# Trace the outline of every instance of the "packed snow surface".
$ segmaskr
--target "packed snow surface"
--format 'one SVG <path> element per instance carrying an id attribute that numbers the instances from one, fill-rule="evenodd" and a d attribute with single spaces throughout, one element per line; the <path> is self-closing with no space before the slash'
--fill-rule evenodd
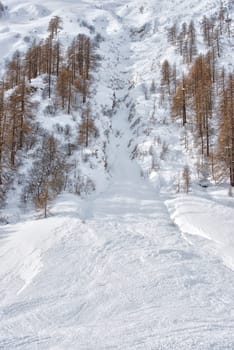
<path id="1" fill-rule="evenodd" d="M 131 174 L 138 174 L 135 165 L 126 162 L 116 164 L 118 170 L 109 189 L 102 195 L 85 202 L 78 201 L 77 197 L 65 195 L 59 199 L 53 210 L 53 216 L 46 220 L 40 220 L 5 228 L 5 234 L 12 237 L 3 239 L 1 250 L 1 338 L 0 346 L 4 349 L 141 349 L 234 349 L 234 311 L 233 307 L 234 289 L 233 272 L 224 266 L 219 259 L 194 246 L 188 244 L 170 218 L 166 207 L 161 199 L 156 198 L 151 187 L 138 176 L 132 176 L 127 170 L 131 170 Z"/>
<path id="2" fill-rule="evenodd" d="M 157 30 L 177 19 L 190 18 L 191 13 L 209 12 L 216 5 L 215 1 L 153 1 L 138 2 L 133 0 L 126 3 L 119 1 L 48 1 L 40 6 L 36 1 L 24 2 L 9 0 L 8 9 L 1 23 L 0 39 L 3 44 L 3 57 L 8 57 L 13 48 L 26 49 L 22 36 L 35 32 L 43 35 L 43 26 L 53 14 L 65 16 L 64 31 L 77 32 L 72 19 L 79 16 L 90 22 L 103 37 L 99 85 L 96 100 L 103 104 L 115 93 L 117 100 L 112 123 L 112 132 L 107 150 L 110 163 L 111 181 L 102 191 L 83 199 L 71 194 L 62 194 L 51 206 L 49 219 L 29 217 L 25 221 L 0 227 L 0 349 L 91 350 L 111 349 L 130 350 L 140 349 L 155 350 L 223 350 L 234 349 L 234 246 L 233 235 L 234 220 L 233 198 L 227 199 L 222 192 L 211 192 L 201 189 L 191 195 L 170 197 L 164 190 L 161 194 L 155 185 L 142 177 L 140 167 L 129 153 L 129 141 L 133 136 L 128 123 L 129 105 L 140 94 L 131 90 L 133 76 L 144 75 L 144 70 L 151 61 L 146 51 L 149 46 L 149 38 L 139 38 L 136 29 L 146 24 L 153 28 L 155 51 L 164 48 Z M 161 51 L 155 54 L 158 60 L 165 53 Z"/>

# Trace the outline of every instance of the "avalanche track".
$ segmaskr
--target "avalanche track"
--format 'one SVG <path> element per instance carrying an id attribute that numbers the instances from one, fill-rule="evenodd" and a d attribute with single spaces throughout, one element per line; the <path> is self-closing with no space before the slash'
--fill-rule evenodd
<path id="1" fill-rule="evenodd" d="M 233 272 L 224 266 L 219 259 L 195 248 L 183 239 L 181 233 L 171 220 L 163 200 L 140 175 L 140 168 L 129 158 L 128 143 L 131 136 L 127 120 L 132 97 L 128 89 L 133 67 L 133 60 L 127 26 L 122 19 L 110 12 L 117 23 L 113 34 L 111 28 L 102 32 L 106 40 L 102 45 L 105 53 L 102 65 L 103 75 L 103 86 L 110 84 L 115 92 L 117 100 L 113 118 L 113 129 L 108 152 L 112 177 L 109 187 L 101 194 L 83 201 L 72 195 L 63 195 L 54 206 L 51 217 L 46 220 L 36 220 L 6 227 L 1 235 L 0 260 L 0 349 L 9 350 L 46 349 L 97 350 L 106 349 L 135 350 L 140 349 L 187 350 L 191 349 L 202 350 L 234 349 L 234 285 Z M 111 75 L 103 74 L 108 69 Z M 100 23 L 105 24 L 100 16 Z"/>

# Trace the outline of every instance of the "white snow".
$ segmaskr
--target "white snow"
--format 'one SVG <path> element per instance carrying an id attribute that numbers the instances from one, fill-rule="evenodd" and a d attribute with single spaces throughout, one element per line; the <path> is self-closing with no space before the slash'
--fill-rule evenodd
<path id="1" fill-rule="evenodd" d="M 140 176 L 135 164 L 129 161 L 123 155 L 120 147 L 121 156 L 116 163 L 117 170 L 109 189 L 99 196 L 82 202 L 76 196 L 66 195 L 60 197 L 54 206 L 49 219 L 8 226 L 6 230 L 13 230 L 8 239 L 3 240 L 1 251 L 1 347 L 8 350 L 13 348 L 32 349 L 37 347 L 41 349 L 154 349 L 232 349 L 234 344 L 233 331 L 234 312 L 233 305 L 234 289 L 233 272 L 224 266 L 219 259 L 200 247 L 191 245 L 184 240 L 179 230 L 171 221 L 166 207 L 160 197 L 156 196 L 153 190 Z"/>
<path id="2" fill-rule="evenodd" d="M 206 247 L 207 250 L 222 258 L 225 264 L 234 271 L 234 238 L 233 234 L 234 230 L 233 205 L 230 200 L 231 205 L 230 208 L 227 204 L 227 200 L 221 200 L 219 204 L 211 198 L 210 199 L 192 195 L 187 196 L 180 196 L 175 199 L 167 201 L 167 204 L 173 220 L 179 227 L 185 238 L 192 244 L 198 244 Z M 192 236 L 198 236 L 206 239 L 196 241 L 197 237 Z"/>
<path id="3" fill-rule="evenodd" d="M 184 152 L 178 125 L 170 125 L 167 111 L 157 108 L 154 125 L 148 134 L 144 132 L 154 107 L 154 99 L 145 100 L 142 85 L 150 85 L 152 78 L 158 81 L 160 63 L 169 54 L 176 59 L 167 44 L 165 28 L 173 24 L 176 19 L 180 23 L 193 17 L 199 19 L 205 13 L 209 15 L 220 5 L 216 0 L 203 1 L 143 1 L 131 0 L 127 2 L 106 0 L 98 3 L 94 1 L 47 1 L 41 5 L 35 0 L 29 2 L 9 0 L 7 16 L 0 23 L 0 42 L 2 50 L 1 71 L 5 68 L 4 60 L 12 54 L 16 48 L 25 50 L 27 45 L 23 39 L 27 35 L 45 37 L 49 18 L 54 15 L 60 15 L 64 21 L 64 28 L 60 35 L 65 45 L 83 27 L 77 19 L 84 20 L 93 25 L 105 40 L 100 45 L 101 63 L 97 73 L 96 92 L 93 103 L 96 107 L 100 125 L 104 106 L 108 110 L 112 108 L 114 92 L 116 96 L 116 106 L 113 110 L 109 140 L 107 148 L 109 179 L 103 174 L 101 166 L 97 168 L 96 179 L 97 191 L 85 199 L 68 193 L 61 194 L 49 207 L 49 218 L 43 219 L 34 215 L 19 214 L 19 223 L 0 226 L 0 349 L 91 350 L 112 349 L 127 350 L 150 349 L 175 350 L 234 350 L 234 199 L 227 196 L 227 188 L 214 187 L 198 190 L 195 185 L 189 195 L 175 194 L 175 178 L 189 159 L 188 153 Z M 63 116 L 57 115 L 51 122 L 39 116 L 40 122 L 51 130 L 58 123 L 64 124 Z M 151 162 L 147 152 L 153 145 L 160 168 L 150 172 Z M 137 128 L 131 128 L 128 118 L 134 102 L 133 122 L 140 116 L 141 121 Z M 136 143 L 142 156 L 132 160 L 131 150 Z M 164 140 L 169 146 L 169 151 L 159 157 Z M 148 28 L 143 38 L 138 31 L 144 24 Z M 13 194 L 7 210 L 13 209 Z M 65 124 L 73 124 L 68 116 Z"/>

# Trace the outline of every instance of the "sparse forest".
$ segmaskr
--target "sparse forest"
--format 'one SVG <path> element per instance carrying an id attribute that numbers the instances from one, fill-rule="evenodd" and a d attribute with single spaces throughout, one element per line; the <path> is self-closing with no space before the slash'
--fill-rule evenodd
<path id="1" fill-rule="evenodd" d="M 230 38 L 231 34 L 230 25 L 231 21 L 221 3 L 219 11 L 216 15 L 210 18 L 204 16 L 200 24 L 200 28 L 197 28 L 192 20 L 189 24 L 183 23 L 180 29 L 175 23 L 168 31 L 168 42 L 175 47 L 176 52 L 182 57 L 184 66 L 183 71 L 166 60 L 162 63 L 161 70 L 161 99 L 162 103 L 170 103 L 171 113 L 174 120 L 180 122 L 184 130 L 184 144 L 187 151 L 196 149 L 199 162 L 197 161 L 198 173 L 201 178 L 211 178 L 216 184 L 228 178 L 230 179 L 230 185 L 234 187 L 234 121 L 233 98 L 233 72 L 220 64 L 220 59 L 223 54 L 223 38 Z M 202 39 L 206 47 L 206 53 L 198 53 L 197 32 L 201 33 Z"/>
<path id="2" fill-rule="evenodd" d="M 54 198 L 64 189 L 78 194 L 87 193 L 95 189 L 95 185 L 89 177 L 81 173 L 79 169 L 80 161 L 85 163 L 91 158 L 90 167 L 93 167 L 92 158 L 97 158 L 97 150 L 85 152 L 100 135 L 92 103 L 94 75 L 100 60 L 96 48 L 101 37 L 97 35 L 96 41 L 85 34 L 79 32 L 64 48 L 58 35 L 63 30 L 63 19 L 55 15 L 48 24 L 47 37 L 32 41 L 25 53 L 16 51 L 7 65 L 4 76 L 0 84 L 0 205 L 4 206 L 9 191 L 17 180 L 22 188 L 20 197 L 23 204 L 34 203 L 38 207 L 46 209 L 48 201 Z M 219 64 L 223 54 L 223 38 L 231 36 L 230 18 L 221 4 L 218 14 L 211 17 L 204 16 L 199 23 L 193 21 L 181 23 L 181 27 L 176 23 L 167 30 L 167 40 L 181 59 L 180 67 L 168 58 L 161 63 L 161 79 L 158 86 L 153 78 L 150 87 L 142 83 L 142 93 L 146 101 L 154 99 L 153 110 L 150 120 L 153 128 L 157 128 L 156 117 L 157 111 L 155 94 L 160 90 L 160 105 L 169 109 L 173 120 L 181 125 L 184 137 L 183 142 L 187 153 L 196 150 L 198 160 L 196 164 L 199 179 L 210 178 L 217 184 L 230 178 L 230 184 L 234 187 L 234 128 L 233 105 L 233 72 Z M 132 151 L 132 158 L 143 158 L 148 154 L 151 158 L 151 171 L 157 172 L 160 167 L 159 163 L 167 158 L 169 146 L 159 135 L 148 151 L 141 150 L 136 143 Z M 54 118 L 57 114 L 69 115 L 75 122 L 75 129 L 68 124 L 62 126 L 58 124 L 55 132 L 46 129 L 37 119 L 38 112 L 45 118 Z M 137 137 L 142 124 L 144 135 L 150 134 L 149 125 L 142 123 L 141 118 L 136 116 L 135 101 L 130 107 L 128 120 L 133 131 Z M 178 177 L 184 179 L 186 192 L 188 192 L 192 181 L 190 167 L 186 164 Z M 19 170 L 22 164 L 26 164 L 29 156 L 31 160 L 29 175 L 23 180 Z M 103 141 L 102 155 L 103 168 L 108 171 L 108 163 L 106 153 L 106 141 Z M 106 114 L 113 113 L 117 102 L 113 93 L 113 109 Z M 206 49 L 200 54 L 199 45 L 201 40 Z M 79 157 L 75 159 L 72 155 L 79 150 Z M 0 2 L 0 11 L 4 12 L 5 8 Z M 83 24 L 93 32 L 95 28 Z M 72 170 L 74 180 L 68 175 Z M 147 32 L 147 26 L 141 30 Z M 134 87 L 134 81 L 130 87 Z"/>
<path id="3" fill-rule="evenodd" d="M 47 38 L 38 42 L 34 41 L 25 54 L 16 52 L 8 64 L 4 77 L 0 83 L 0 205 L 4 205 L 7 193 L 18 173 L 18 169 L 28 156 L 32 157 L 32 164 L 29 178 L 27 178 L 21 195 L 22 202 L 26 205 L 29 201 L 33 201 L 37 207 L 45 208 L 45 217 L 48 200 L 53 198 L 69 185 L 67 177 L 67 170 L 74 160 L 70 160 L 73 151 L 79 148 L 83 149 L 89 146 L 92 139 L 98 136 L 98 131 L 95 122 L 90 101 L 90 94 L 92 87 L 92 73 L 95 69 L 97 64 L 97 58 L 94 41 L 84 34 L 78 34 L 67 48 L 62 47 L 58 34 L 62 27 L 62 18 L 55 16 L 50 21 L 48 25 L 48 34 Z M 81 116 L 77 120 L 75 142 L 70 142 L 71 129 L 68 124 L 64 130 L 60 128 L 59 132 L 64 134 L 65 146 L 60 144 L 53 133 L 48 132 L 37 122 L 35 116 L 41 107 L 37 99 L 38 94 L 42 96 L 42 100 L 46 102 L 44 114 L 51 117 L 62 110 L 67 115 L 76 113 Z M 85 188 L 85 183 L 80 174 L 76 180 Z M 71 192 L 81 185 L 69 186 Z M 88 185 L 87 190 L 93 187 Z"/>

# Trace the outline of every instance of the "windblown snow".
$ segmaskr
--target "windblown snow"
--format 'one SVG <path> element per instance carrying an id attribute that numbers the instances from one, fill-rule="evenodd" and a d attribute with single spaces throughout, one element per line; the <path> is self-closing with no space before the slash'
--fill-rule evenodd
<path id="1" fill-rule="evenodd" d="M 172 144 L 169 162 L 162 165 L 160 174 L 151 174 L 150 178 L 142 176 L 147 169 L 147 160 L 137 161 L 132 159 L 129 146 L 137 136 L 139 143 L 144 143 L 143 136 L 134 134 L 128 121 L 133 100 L 136 105 L 136 114 L 143 118 L 154 107 L 142 97 L 142 82 L 151 81 L 154 66 L 156 79 L 159 79 L 158 65 L 168 53 L 164 29 L 176 20 L 180 22 L 212 13 L 220 1 L 150 0 L 140 2 L 136 0 L 124 1 L 93 1 L 51 0 L 39 5 L 37 1 L 22 1 L 8 0 L 5 14 L 0 20 L 1 70 L 4 71 L 5 61 L 16 50 L 25 50 L 27 46 L 26 35 L 44 36 L 49 18 L 55 15 L 61 16 L 65 22 L 61 37 L 65 43 L 70 33 L 76 33 L 79 28 L 78 17 L 93 26 L 103 39 L 100 45 L 101 61 L 97 76 L 95 103 L 98 110 L 113 103 L 113 91 L 116 96 L 116 104 L 112 119 L 112 127 L 107 151 L 110 167 L 110 179 L 103 184 L 103 177 L 97 173 L 96 183 L 98 191 L 84 199 L 68 193 L 61 194 L 50 206 L 50 216 L 46 219 L 21 213 L 18 222 L 0 226 L 0 349 L 91 350 L 111 349 L 128 350 L 146 349 L 159 350 L 223 350 L 234 349 L 234 199 L 227 196 L 227 187 L 194 188 L 190 195 L 171 193 L 173 177 L 186 158 L 176 126 L 158 122 L 157 132 Z M 9 212 L 13 207 L 13 198 L 8 207 Z M 164 111 L 158 110 L 159 120 Z M 147 28 L 142 35 L 142 27 Z"/>

